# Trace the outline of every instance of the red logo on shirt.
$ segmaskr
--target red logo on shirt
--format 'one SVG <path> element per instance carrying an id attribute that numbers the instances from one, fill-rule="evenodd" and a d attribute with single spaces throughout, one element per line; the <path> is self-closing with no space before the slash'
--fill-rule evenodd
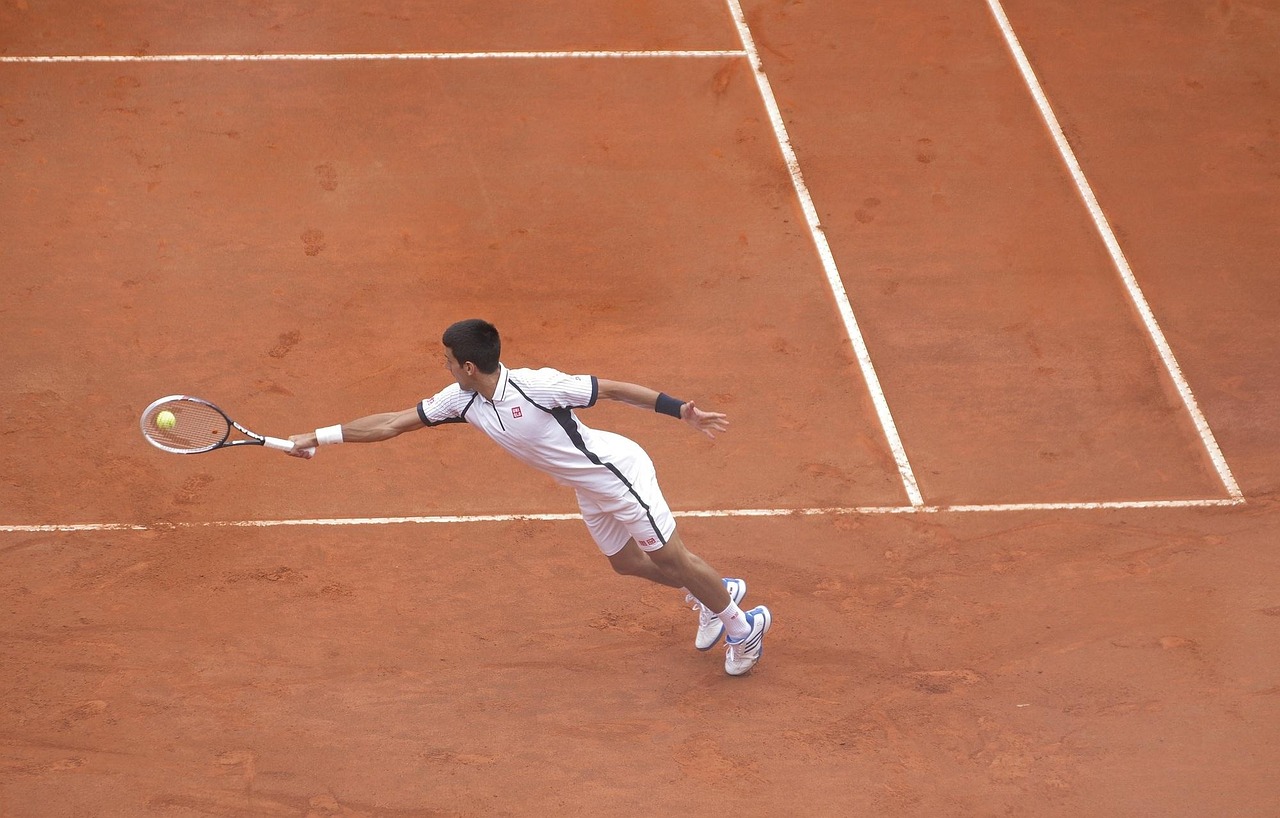
<path id="1" fill-rule="evenodd" d="M 522 407 L 514 407 L 512 410 L 512 415 L 514 418 L 518 418 L 522 417 Z"/>

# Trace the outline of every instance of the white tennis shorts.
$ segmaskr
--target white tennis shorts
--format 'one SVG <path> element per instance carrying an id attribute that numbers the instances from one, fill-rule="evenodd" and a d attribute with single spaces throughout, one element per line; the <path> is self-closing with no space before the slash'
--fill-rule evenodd
<path id="1" fill-rule="evenodd" d="M 592 537 L 605 557 L 616 555 L 632 538 L 644 552 L 660 549 L 675 532 L 675 520 L 668 505 L 659 488 L 653 463 L 637 446 L 634 454 L 624 458 L 610 460 L 616 480 L 603 491 L 589 491 L 580 488 L 576 492 L 581 514 Z"/>

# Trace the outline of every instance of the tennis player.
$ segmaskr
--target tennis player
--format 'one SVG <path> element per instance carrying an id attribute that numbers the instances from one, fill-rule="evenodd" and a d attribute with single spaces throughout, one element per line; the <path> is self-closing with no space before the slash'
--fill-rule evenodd
<path id="1" fill-rule="evenodd" d="M 590 407 L 601 397 L 678 418 L 709 437 L 728 429 L 727 417 L 636 384 L 565 374 L 553 369 L 509 369 L 500 362 L 501 342 L 497 329 L 485 320 L 471 319 L 455 323 L 443 333 L 444 364 L 456 382 L 407 410 L 372 415 L 292 437 L 296 456 L 307 457 L 309 448 L 343 443 L 384 441 L 410 431 L 463 421 L 479 428 L 510 454 L 574 489 L 588 531 L 618 574 L 636 576 L 686 592 L 686 600 L 700 617 L 694 646 L 709 651 L 724 633 L 726 645 L 725 673 L 735 676 L 747 674 L 761 658 L 763 637 L 771 627 L 771 611 L 761 605 L 744 612 L 739 606 L 747 591 L 745 580 L 720 577 L 707 563 L 686 548 L 679 535 L 671 511 L 658 486 L 653 462 L 641 447 L 623 436 L 586 427 L 573 411 Z"/>

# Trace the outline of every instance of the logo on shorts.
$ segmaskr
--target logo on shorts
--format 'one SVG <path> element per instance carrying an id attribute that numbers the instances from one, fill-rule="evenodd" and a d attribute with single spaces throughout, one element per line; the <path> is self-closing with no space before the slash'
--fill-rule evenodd
<path id="1" fill-rule="evenodd" d="M 512 410 L 512 415 L 514 418 L 518 418 L 522 417 L 522 407 L 514 407 Z"/>
<path id="2" fill-rule="evenodd" d="M 650 546 L 654 545 L 658 542 L 656 538 L 650 538 L 641 543 L 642 546 Z"/>

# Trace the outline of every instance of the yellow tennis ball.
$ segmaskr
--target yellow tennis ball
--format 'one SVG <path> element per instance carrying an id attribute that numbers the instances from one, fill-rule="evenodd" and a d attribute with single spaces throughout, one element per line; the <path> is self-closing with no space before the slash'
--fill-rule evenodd
<path id="1" fill-rule="evenodd" d="M 158 413 L 155 419 L 155 423 L 158 428 L 164 430 L 172 430 L 176 425 L 176 418 L 173 412 L 165 410 Z"/>

